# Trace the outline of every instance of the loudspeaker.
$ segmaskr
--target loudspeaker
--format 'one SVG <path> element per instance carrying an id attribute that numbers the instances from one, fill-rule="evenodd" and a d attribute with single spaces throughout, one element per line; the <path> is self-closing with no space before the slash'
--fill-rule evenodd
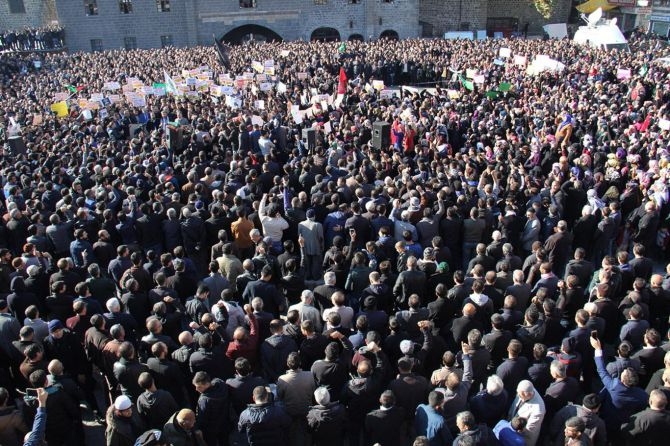
<path id="1" fill-rule="evenodd" d="M 11 155 L 15 156 L 25 154 L 27 150 L 26 144 L 21 136 L 15 136 L 7 139 L 8 144 L 11 152 Z"/>
<path id="2" fill-rule="evenodd" d="M 391 129 L 391 125 L 384 121 L 378 121 L 373 123 L 372 140 L 373 147 L 377 150 L 387 149 L 391 143 L 390 135 Z"/>
<path id="3" fill-rule="evenodd" d="M 302 130 L 302 141 L 307 149 L 308 150 L 312 150 L 315 148 L 316 144 L 316 130 L 309 128 L 307 128 Z"/>

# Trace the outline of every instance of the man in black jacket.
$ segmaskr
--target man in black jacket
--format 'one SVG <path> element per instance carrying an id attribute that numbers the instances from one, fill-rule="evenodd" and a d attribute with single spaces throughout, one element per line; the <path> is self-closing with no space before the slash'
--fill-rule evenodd
<path id="1" fill-rule="evenodd" d="M 385 446 L 399 446 L 405 443 L 407 426 L 405 409 L 395 405 L 395 397 L 393 391 L 387 390 L 382 393 L 379 400 L 380 408 L 372 411 L 367 414 L 365 418 L 365 444 L 382 444 Z"/>
<path id="2" fill-rule="evenodd" d="M 155 429 L 162 429 L 164 425 L 173 413 L 179 409 L 177 403 L 170 393 L 162 389 L 157 389 L 151 374 L 147 372 L 142 372 L 137 382 L 144 391 L 137 399 L 137 407 L 138 413 L 148 428 Z"/>
<path id="3" fill-rule="evenodd" d="M 200 395 L 196 409 L 196 428 L 202 431 L 205 443 L 209 446 L 216 446 L 228 444 L 227 438 L 228 438 L 229 427 L 228 422 L 229 418 L 228 409 L 230 404 L 227 386 L 223 381 L 217 378 L 212 379 L 207 373 L 202 371 L 195 374 L 192 381 L 196 390 Z"/>
<path id="4" fill-rule="evenodd" d="M 660 390 L 653 390 L 650 395 L 649 400 L 649 408 L 635 414 L 631 418 L 630 422 L 621 428 L 623 432 L 630 444 L 642 445 L 647 446 L 664 444 L 670 436 L 670 412 L 666 411 L 667 399 L 664 393 Z"/>

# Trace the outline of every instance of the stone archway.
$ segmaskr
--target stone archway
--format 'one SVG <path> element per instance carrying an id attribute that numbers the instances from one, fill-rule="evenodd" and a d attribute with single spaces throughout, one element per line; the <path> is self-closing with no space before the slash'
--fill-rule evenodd
<path id="1" fill-rule="evenodd" d="M 253 25 L 243 25 L 229 31 L 222 37 L 222 41 L 232 44 L 240 44 L 251 40 L 258 41 L 283 41 L 282 37 L 274 31 L 266 27 L 252 24 Z"/>
<path id="2" fill-rule="evenodd" d="M 380 34 L 380 38 L 384 38 L 394 40 L 399 40 L 399 35 L 396 31 L 392 30 L 385 30 Z"/>
<path id="3" fill-rule="evenodd" d="M 334 28 L 326 27 L 321 27 L 314 30 L 311 35 L 310 40 L 313 41 L 329 42 L 333 42 L 341 40 L 339 31 Z"/>

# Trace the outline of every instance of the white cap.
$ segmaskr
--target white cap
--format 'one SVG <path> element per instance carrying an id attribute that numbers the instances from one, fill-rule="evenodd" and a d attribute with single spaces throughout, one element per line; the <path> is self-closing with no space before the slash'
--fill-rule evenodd
<path id="1" fill-rule="evenodd" d="M 115 399 L 114 406 L 115 409 L 121 411 L 126 410 L 132 407 L 132 403 L 129 397 L 125 396 L 126 395 L 121 395 Z"/>

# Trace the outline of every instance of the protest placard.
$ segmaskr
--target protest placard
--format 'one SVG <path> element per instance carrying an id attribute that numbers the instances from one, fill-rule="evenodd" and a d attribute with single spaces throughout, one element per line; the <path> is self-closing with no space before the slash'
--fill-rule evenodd
<path id="1" fill-rule="evenodd" d="M 617 70 L 617 74 L 616 76 L 618 80 L 626 80 L 631 78 L 631 70 L 629 69 L 624 69 L 620 68 Z"/>
<path id="2" fill-rule="evenodd" d="M 264 110 L 265 108 L 265 104 L 264 100 L 258 100 L 254 101 L 254 108 L 261 110 Z"/>
<path id="3" fill-rule="evenodd" d="M 511 49 L 509 48 L 503 47 L 499 49 L 499 57 L 502 58 L 507 58 L 511 57 Z"/>

